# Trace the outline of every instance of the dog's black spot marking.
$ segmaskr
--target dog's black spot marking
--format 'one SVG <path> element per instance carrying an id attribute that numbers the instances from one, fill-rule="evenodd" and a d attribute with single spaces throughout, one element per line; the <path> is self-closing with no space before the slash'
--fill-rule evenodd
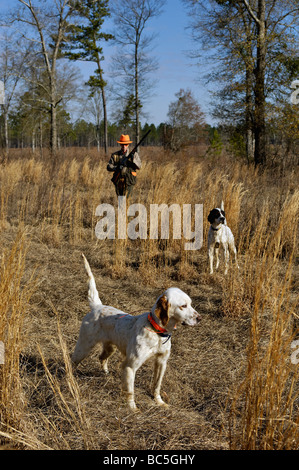
<path id="1" fill-rule="evenodd" d="M 212 210 L 211 210 L 208 216 L 208 220 L 211 224 L 213 223 L 215 219 L 219 218 L 221 215 L 220 211 L 218 209 L 214 209 Z"/>

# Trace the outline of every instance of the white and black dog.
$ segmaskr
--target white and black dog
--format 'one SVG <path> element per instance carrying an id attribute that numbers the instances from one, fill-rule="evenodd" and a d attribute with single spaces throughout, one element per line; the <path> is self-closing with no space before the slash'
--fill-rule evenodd
<path id="1" fill-rule="evenodd" d="M 229 251 L 233 252 L 234 254 L 236 265 L 238 268 L 237 257 L 237 251 L 235 246 L 234 237 L 231 229 L 227 226 L 223 201 L 221 204 L 221 208 L 215 208 L 211 210 L 208 216 L 208 220 L 211 224 L 209 229 L 208 236 L 208 253 L 210 270 L 210 274 L 213 274 L 213 269 L 214 251 L 216 258 L 216 270 L 219 266 L 219 248 L 221 244 L 224 250 L 225 268 L 225 274 L 227 274 L 229 261 Z"/>

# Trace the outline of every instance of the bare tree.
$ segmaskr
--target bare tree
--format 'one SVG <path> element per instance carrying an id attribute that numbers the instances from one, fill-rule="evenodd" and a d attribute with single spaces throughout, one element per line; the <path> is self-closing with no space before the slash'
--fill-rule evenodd
<path id="1" fill-rule="evenodd" d="M 88 95 L 88 100 L 86 108 L 87 113 L 91 115 L 95 123 L 95 130 L 96 128 L 95 136 L 97 143 L 97 148 L 100 152 L 100 131 L 102 115 L 102 94 L 100 88 L 96 87 L 92 95 Z M 105 119 L 103 123 L 104 125 L 104 140 L 105 148 L 108 147 L 108 132 L 105 125 Z M 107 131 L 107 136 L 105 135 Z"/>
<path id="2" fill-rule="evenodd" d="M 245 121 L 246 143 L 246 152 L 248 161 L 253 161 L 254 157 L 253 115 L 254 107 L 253 87 L 254 81 L 254 61 L 253 52 L 254 46 L 253 39 L 255 27 L 251 18 L 247 15 L 244 7 L 237 1 L 233 3 L 229 1 L 215 0 L 204 1 L 184 0 L 190 9 L 191 27 L 195 44 L 200 42 L 202 46 L 199 51 L 195 51 L 190 55 L 199 60 L 199 64 L 205 61 L 209 63 L 209 73 L 203 78 L 211 82 L 217 82 L 217 89 L 213 92 L 214 104 L 214 117 L 224 123 Z"/>
<path id="3" fill-rule="evenodd" d="M 72 12 L 69 6 L 69 0 L 58 0 L 50 3 L 45 2 L 42 9 L 38 4 L 35 5 L 32 0 L 17 0 L 24 8 L 19 9 L 15 16 L 15 21 L 25 26 L 22 35 L 37 46 L 37 54 L 42 56 L 46 78 L 42 85 L 46 93 L 48 103 L 50 107 L 51 120 L 50 133 L 50 147 L 52 152 L 55 153 L 57 149 L 57 107 L 63 98 L 57 89 L 57 62 L 60 56 L 60 47 L 65 35 L 68 25 L 68 18 Z"/>
<path id="4" fill-rule="evenodd" d="M 226 97 L 223 89 L 221 95 L 222 100 L 229 96 L 234 107 L 229 110 L 236 109 L 237 98 L 241 93 L 246 96 L 244 103 L 248 150 L 253 147 L 249 144 L 250 134 L 254 137 L 255 144 L 254 149 L 254 160 L 257 165 L 266 163 L 266 103 L 284 88 L 289 74 L 287 66 L 288 61 L 295 57 L 295 28 L 298 23 L 298 1 L 281 0 L 183 0 L 191 8 L 190 12 L 192 16 L 191 22 L 195 40 L 206 46 L 213 49 L 215 53 L 213 57 L 218 73 L 209 77 L 226 80 Z M 232 92 L 230 96 L 227 92 L 229 88 Z"/>
<path id="5" fill-rule="evenodd" d="M 182 89 L 177 93 L 175 95 L 177 99 L 170 104 L 168 114 L 170 129 L 170 141 L 169 143 L 170 147 L 173 151 L 177 151 L 185 146 L 197 143 L 199 139 L 202 135 L 205 124 L 204 114 L 201 110 L 200 106 L 192 94 L 191 90 L 184 90 Z"/>
<path id="6" fill-rule="evenodd" d="M 157 68 L 157 63 L 149 54 L 155 36 L 151 35 L 146 32 L 146 27 L 151 19 L 161 14 L 165 0 L 112 0 L 111 5 L 111 10 L 115 25 L 114 37 L 117 44 L 121 47 L 114 59 L 114 78 L 119 78 L 122 83 L 122 87 L 126 95 L 120 94 L 127 106 L 127 99 L 133 95 L 134 100 L 135 122 L 135 135 L 136 141 L 140 141 L 140 112 L 145 98 L 151 87 L 149 77 Z"/>
<path id="7" fill-rule="evenodd" d="M 8 119 L 8 115 L 13 103 L 22 72 L 23 72 L 30 52 L 30 46 L 20 51 L 20 46 L 14 39 L 14 35 L 8 35 L 6 32 L 1 41 L 0 68 L 0 78 L 3 83 L 5 91 L 5 99 L 3 105 L 4 138 L 6 157 L 8 156 L 9 146 Z"/>
<path id="8" fill-rule="evenodd" d="M 44 140 L 43 137 L 44 130 L 51 129 L 52 115 L 52 110 L 49 103 L 49 95 L 48 76 L 43 64 L 42 58 L 39 55 L 37 60 L 33 64 L 31 60 L 27 65 L 26 69 L 22 75 L 22 94 L 19 100 L 19 107 L 22 111 L 22 115 L 26 117 L 26 127 L 32 127 L 32 146 L 34 149 L 38 131 L 39 129 L 39 137 L 41 152 L 44 142 L 49 140 Z M 63 62 L 56 72 L 56 89 L 57 95 L 62 97 L 64 107 L 61 100 L 56 109 L 57 145 L 59 149 L 62 135 L 61 123 L 65 114 L 65 107 L 70 100 L 72 100 L 78 90 L 77 82 L 78 74 L 77 69 L 71 67 L 69 63 Z"/>

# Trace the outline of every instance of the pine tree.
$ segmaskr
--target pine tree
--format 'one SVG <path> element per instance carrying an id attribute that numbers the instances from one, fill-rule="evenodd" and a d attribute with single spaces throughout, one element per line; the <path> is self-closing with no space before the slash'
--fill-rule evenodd
<path id="1" fill-rule="evenodd" d="M 83 20 L 82 24 L 69 25 L 69 31 L 64 46 L 64 56 L 71 60 L 82 60 L 96 63 L 96 68 L 93 75 L 91 75 L 87 83 L 90 87 L 92 96 L 98 88 L 101 91 L 104 121 L 104 139 L 105 153 L 108 154 L 108 127 L 107 112 L 105 88 L 107 84 L 103 77 L 102 61 L 104 60 L 103 51 L 101 44 L 102 41 L 106 41 L 113 39 L 113 35 L 102 32 L 102 28 L 105 18 L 109 17 L 110 13 L 108 5 L 109 0 L 72 0 L 72 6 L 78 17 Z"/>

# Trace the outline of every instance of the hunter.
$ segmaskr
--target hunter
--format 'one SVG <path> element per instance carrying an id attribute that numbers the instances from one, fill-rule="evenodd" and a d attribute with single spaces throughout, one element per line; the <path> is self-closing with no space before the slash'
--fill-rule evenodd
<path id="1" fill-rule="evenodd" d="M 131 193 L 133 187 L 136 183 L 136 171 L 141 168 L 141 160 L 137 152 L 130 156 L 129 146 L 132 142 L 130 139 L 129 135 L 122 134 L 119 141 L 116 142 L 120 144 L 121 148 L 120 150 L 112 154 L 106 169 L 111 172 L 114 172 L 112 180 L 113 184 L 114 183 L 117 196 L 125 196 L 129 197 Z"/>

